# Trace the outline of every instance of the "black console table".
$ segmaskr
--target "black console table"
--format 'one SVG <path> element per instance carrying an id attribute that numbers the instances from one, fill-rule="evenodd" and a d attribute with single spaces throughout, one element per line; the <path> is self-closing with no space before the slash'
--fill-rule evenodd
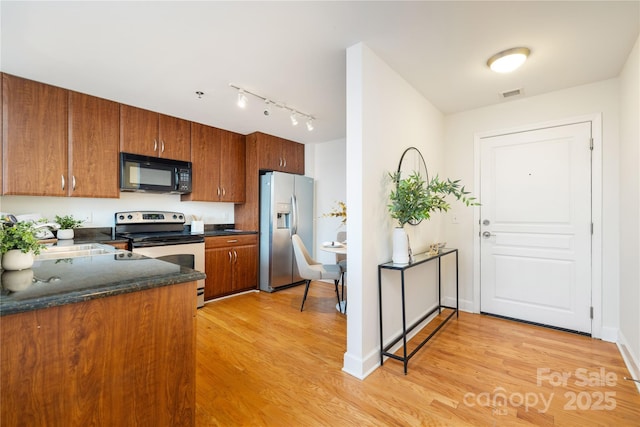
<path id="1" fill-rule="evenodd" d="M 407 365 L 410 358 L 414 356 L 416 352 L 422 348 L 426 342 L 430 340 L 455 313 L 457 318 L 459 314 L 458 307 L 458 249 L 442 248 L 438 254 L 432 255 L 425 253 L 415 255 L 411 261 L 407 264 L 396 264 L 392 262 L 382 263 L 378 267 L 379 306 L 380 328 L 380 342 L 381 350 L 380 359 L 382 365 L 386 356 L 403 362 L 405 376 L 407 373 Z M 434 260 L 438 260 L 438 305 L 407 328 L 406 319 L 405 292 L 405 271 L 409 269 Z M 385 346 L 384 343 L 383 330 L 382 285 L 382 270 L 395 270 L 400 271 L 401 277 L 402 309 L 402 334 Z M 441 304 L 441 258 L 451 254 L 455 254 L 456 284 L 456 306 L 452 307 L 446 306 Z M 447 308 L 453 310 L 411 353 L 407 354 L 407 334 L 426 319 L 437 311 L 441 313 L 443 308 Z M 398 356 L 388 351 L 401 339 L 403 340 L 403 356 Z"/>

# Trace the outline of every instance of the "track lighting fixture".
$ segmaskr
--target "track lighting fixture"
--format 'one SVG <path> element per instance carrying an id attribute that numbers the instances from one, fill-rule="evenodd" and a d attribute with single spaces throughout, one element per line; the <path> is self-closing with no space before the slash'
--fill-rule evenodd
<path id="1" fill-rule="evenodd" d="M 251 95 L 263 101 L 265 104 L 263 111 L 264 116 L 270 116 L 272 111 L 272 107 L 276 107 L 288 111 L 290 115 L 291 124 L 295 127 L 298 123 L 298 118 L 306 119 L 306 126 L 308 131 L 312 131 L 314 128 L 313 122 L 315 117 L 288 106 L 283 103 L 273 101 L 254 92 L 249 91 L 233 84 L 228 85 L 238 91 L 238 98 L 237 105 L 241 108 L 246 108 L 248 102 L 247 95 Z"/>

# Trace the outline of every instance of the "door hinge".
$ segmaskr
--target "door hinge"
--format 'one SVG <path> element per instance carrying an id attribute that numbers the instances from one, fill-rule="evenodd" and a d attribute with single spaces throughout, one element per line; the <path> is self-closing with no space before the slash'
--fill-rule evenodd
<path id="1" fill-rule="evenodd" d="M 591 226 L 591 235 L 595 234 L 594 233 L 594 225 L 592 221 Z"/>
<path id="2" fill-rule="evenodd" d="M 594 313 L 593 306 L 591 306 L 590 309 L 590 319 L 593 319 L 594 317 Z"/>
<path id="3" fill-rule="evenodd" d="M 593 151 L 594 147 L 594 142 L 593 138 L 590 138 L 590 150 Z"/>

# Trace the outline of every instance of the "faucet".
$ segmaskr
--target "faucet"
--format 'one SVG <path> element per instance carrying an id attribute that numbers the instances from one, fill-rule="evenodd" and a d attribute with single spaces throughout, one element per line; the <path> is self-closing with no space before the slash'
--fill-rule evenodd
<path id="1" fill-rule="evenodd" d="M 60 225 L 58 223 L 54 223 L 52 222 L 50 223 L 45 223 L 36 225 L 35 224 L 33 228 L 36 229 L 44 228 L 45 227 L 50 229 L 51 230 L 56 230 L 60 229 Z"/>
<path id="2" fill-rule="evenodd" d="M 56 230 L 60 229 L 60 225 L 57 223 L 52 222 L 48 223 L 37 224 L 33 227 L 36 231 L 36 238 L 40 240 L 41 239 L 49 239 L 54 237 L 52 230 Z"/>

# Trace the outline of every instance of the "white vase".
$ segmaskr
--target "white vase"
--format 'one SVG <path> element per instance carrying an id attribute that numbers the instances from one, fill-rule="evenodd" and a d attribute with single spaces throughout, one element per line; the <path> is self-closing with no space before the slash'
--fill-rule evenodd
<path id="1" fill-rule="evenodd" d="M 393 252 L 392 259 L 393 263 L 400 264 L 405 264 L 409 263 L 409 244 L 408 237 L 404 228 L 402 227 L 396 227 L 393 232 Z"/>
<path id="2" fill-rule="evenodd" d="M 63 239 L 73 239 L 74 237 L 74 230 L 72 229 L 61 229 L 57 231 L 57 238 L 62 240 Z"/>
<path id="3" fill-rule="evenodd" d="M 34 257 L 33 252 L 30 251 L 26 253 L 21 252 L 21 250 L 17 249 L 13 249 L 8 251 L 3 255 L 2 260 L 2 268 L 5 270 L 21 270 L 30 268 L 34 262 Z"/>

